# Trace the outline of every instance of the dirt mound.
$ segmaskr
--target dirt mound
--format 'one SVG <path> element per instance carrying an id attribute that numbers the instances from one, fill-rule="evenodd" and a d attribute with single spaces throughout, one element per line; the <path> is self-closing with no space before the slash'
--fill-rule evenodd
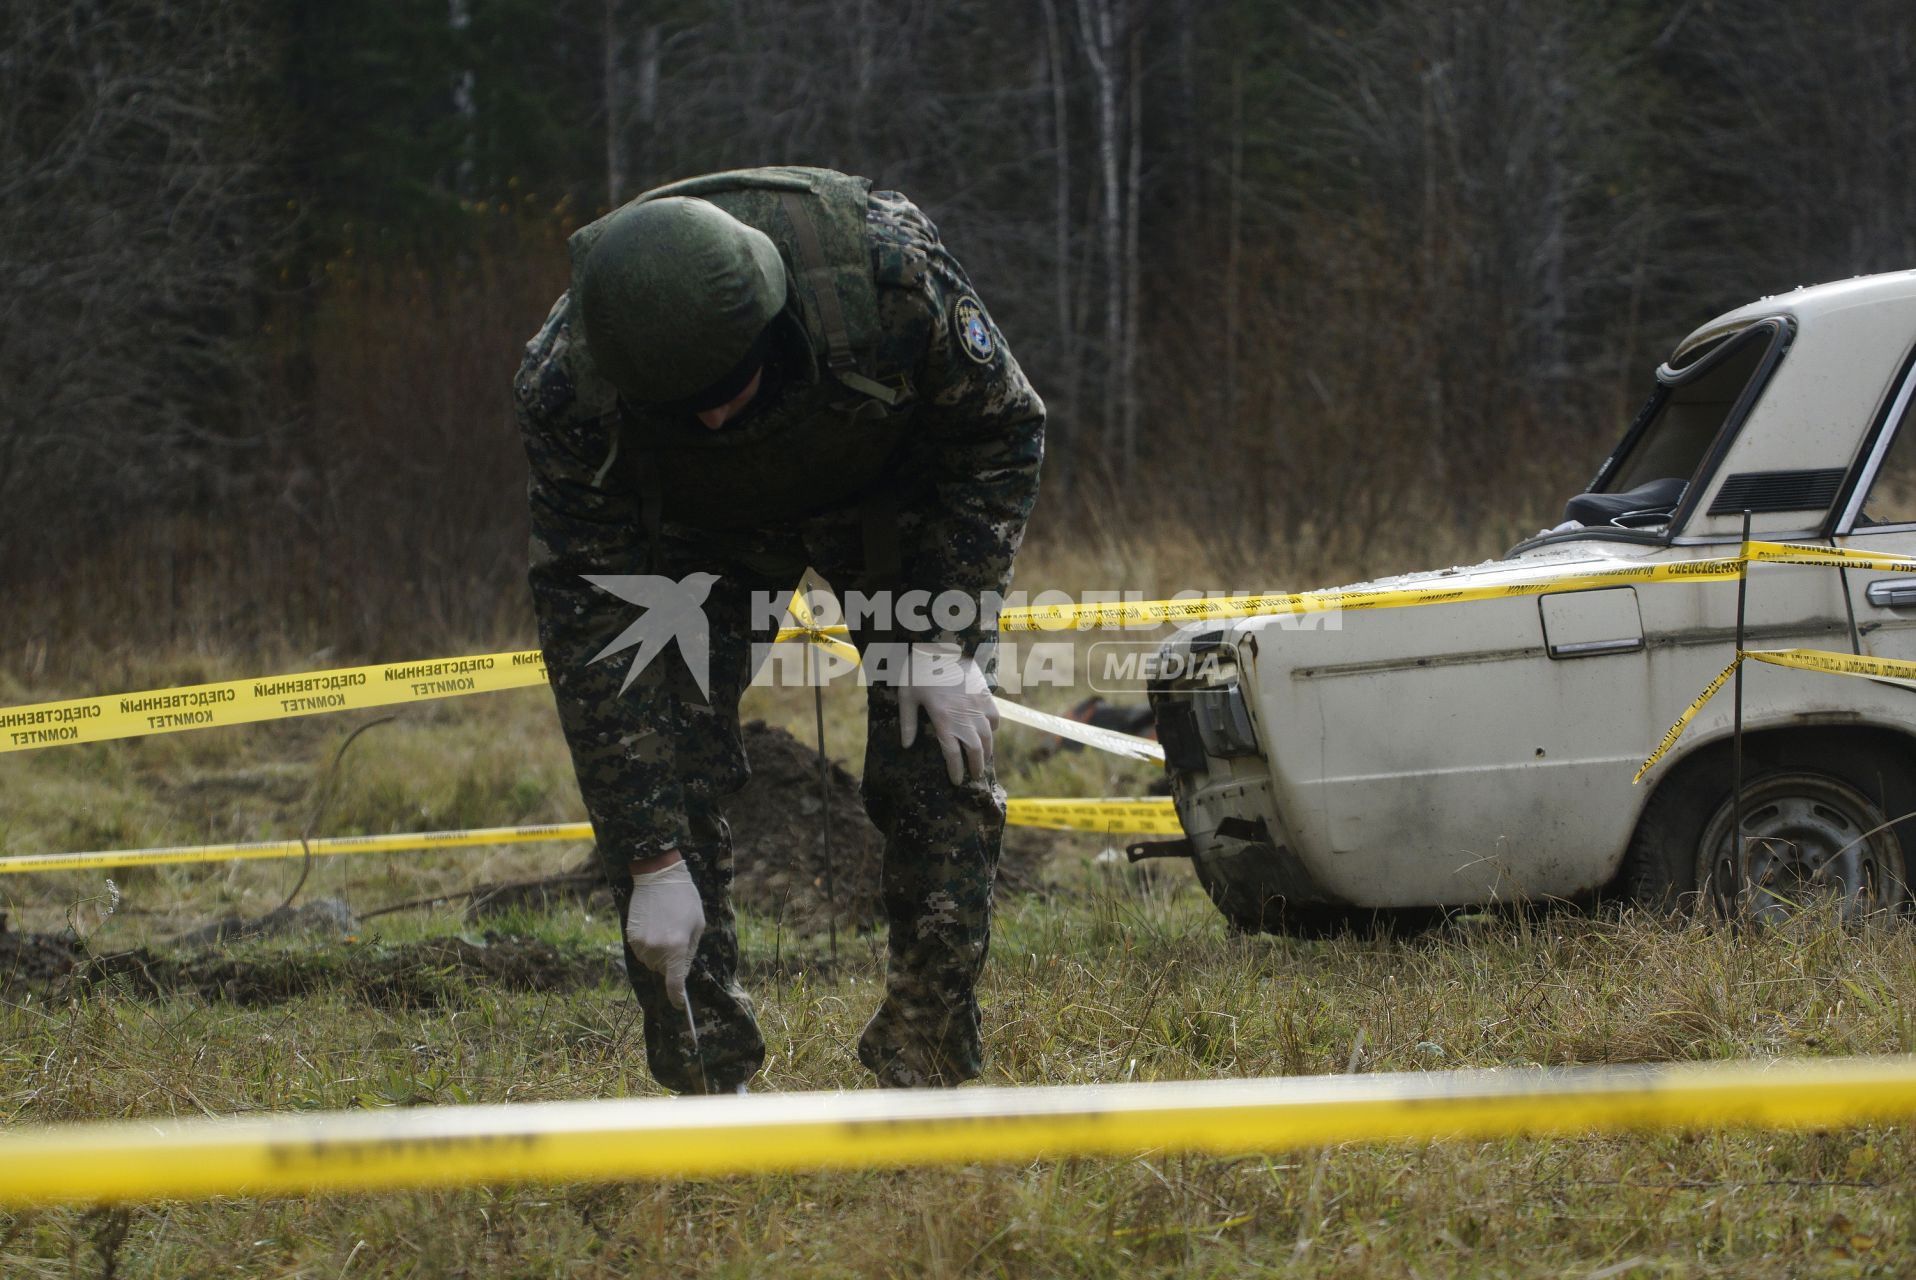
<path id="1" fill-rule="evenodd" d="M 520 992 L 556 992 L 624 982 L 614 946 L 563 948 L 541 940 L 489 933 L 479 937 L 442 937 L 401 944 L 368 944 L 308 954 L 237 955 L 209 952 L 173 957 L 137 951 L 99 958 L 81 974 L 83 982 L 110 981 L 141 996 L 187 994 L 244 1005 L 272 1004 L 329 989 L 350 989 L 379 1007 L 431 1008 L 464 1002 L 463 981 Z"/>
<path id="2" fill-rule="evenodd" d="M 349 990 L 380 1007 L 433 1008 L 467 1002 L 466 983 L 521 992 L 558 992 L 624 983 L 616 947 L 562 947 L 537 939 L 489 933 L 479 937 L 441 937 L 394 945 L 368 944 L 312 952 L 244 953 L 205 950 L 176 954 L 157 953 L 145 948 L 91 957 L 79 944 L 55 935 L 0 933 L 0 994 L 9 999 L 61 999 L 99 988 L 140 998 L 186 995 L 244 1005 L 269 1005 L 329 990 Z"/>
<path id="3" fill-rule="evenodd" d="M 742 908 L 780 922 L 789 934 L 825 933 L 831 921 L 822 830 L 827 807 L 820 797 L 817 752 L 781 728 L 754 719 L 742 727 L 752 777 L 744 789 L 723 803 L 735 849 L 735 899 Z M 829 770 L 828 797 L 838 927 L 867 930 L 882 922 L 881 876 L 884 841 L 863 810 L 857 779 L 834 761 Z M 1051 833 L 1007 830 L 1000 866 L 1000 889 L 1027 889 L 1036 885 L 1038 868 L 1052 847 Z"/>
<path id="4" fill-rule="evenodd" d="M 744 910 L 779 922 L 788 937 L 826 934 L 831 924 L 831 897 L 827 894 L 824 818 L 829 811 L 837 924 L 848 931 L 875 928 L 882 920 L 881 878 L 884 841 L 864 812 L 857 779 L 835 761 L 830 767 L 825 797 L 821 800 L 817 752 L 783 729 L 754 719 L 741 727 L 752 775 L 745 787 L 722 803 L 734 842 L 735 900 Z M 594 900 L 609 908 L 609 893 L 601 887 L 595 855 L 562 876 L 477 888 L 468 917 L 478 922 L 511 910 L 540 909 L 562 901 Z M 1060 839 L 1058 833 L 1009 828 L 1005 835 L 999 874 L 1000 892 L 1036 888 L 1039 868 Z"/>
<path id="5" fill-rule="evenodd" d="M 5 917 L 0 915 L 0 998 L 14 1000 L 30 995 L 45 995 L 59 987 L 88 959 L 84 946 L 72 939 L 53 935 L 11 932 L 5 929 Z"/>
<path id="6" fill-rule="evenodd" d="M 355 988 L 376 1004 L 431 1008 L 456 998 L 458 980 L 466 979 L 512 990 L 555 991 L 623 981 L 617 947 L 561 949 L 548 943 L 493 932 L 399 944 L 331 946 L 309 951 L 227 953 L 218 944 L 268 933 L 339 933 L 351 927 L 351 915 L 342 901 L 322 900 L 255 921 L 223 920 L 176 940 L 173 951 L 134 950 L 94 957 L 78 942 L 60 935 L 7 932 L 0 916 L 0 998 L 60 998 L 102 984 L 142 997 L 188 993 L 243 1004 L 270 1004 L 330 988 Z M 820 802 L 817 753 L 782 729 L 753 720 L 742 727 L 753 776 L 724 806 L 735 846 L 735 898 L 742 908 L 780 923 L 789 941 L 826 933 L 832 917 L 826 887 L 822 821 L 829 805 L 838 925 L 845 930 L 871 929 L 882 922 L 882 838 L 865 815 L 854 776 L 834 762 L 829 771 L 826 801 Z M 1040 866 L 1060 838 L 1055 832 L 1007 830 L 999 874 L 1000 892 L 1035 889 Z M 593 873 L 483 895 L 474 905 L 535 906 L 566 898 L 609 896 Z M 809 955 L 805 947 L 786 947 L 787 959 Z"/>
<path id="7" fill-rule="evenodd" d="M 820 793 L 818 753 L 781 728 L 754 719 L 742 727 L 751 775 L 745 788 L 722 802 L 734 843 L 735 898 L 741 908 L 779 921 L 788 932 L 802 934 L 826 932 L 830 923 L 822 829 L 828 808 Z M 870 928 L 881 918 L 880 883 L 883 839 L 864 813 L 856 778 L 834 761 L 828 772 L 829 815 L 838 925 L 850 929 Z"/>

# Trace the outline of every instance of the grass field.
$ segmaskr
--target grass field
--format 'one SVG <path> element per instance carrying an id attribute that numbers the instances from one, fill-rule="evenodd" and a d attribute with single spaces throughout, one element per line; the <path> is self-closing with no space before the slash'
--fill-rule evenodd
<path id="1" fill-rule="evenodd" d="M 605 1186 L 548 1186 L 0 1213 L 0 1276 L 526 1276 L 743 1275 L 1901 1276 L 1916 1271 L 1916 1152 L 1900 1126 L 1825 1133 L 1720 1133 L 1327 1148 L 1232 1160 L 1147 1153 L 1134 1159 Z M 1508 1065 L 1645 1062 L 1916 1051 L 1916 933 L 1902 924 L 1847 931 L 1822 918 L 1746 935 L 1623 914 L 1468 916 L 1418 938 L 1305 941 L 1232 937 L 1182 867 L 1120 868 L 1097 862 L 1098 838 L 1059 839 L 1043 892 L 1005 895 L 983 997 L 991 1056 L 986 1084 L 1050 1084 Z M 376 917 L 351 936 L 287 937 L 231 946 L 220 960 L 248 973 L 295 975 L 272 995 L 151 994 L 116 979 L 69 1000 L 12 999 L 0 1007 L 0 1113 L 6 1123 L 648 1095 L 634 1004 L 609 972 L 615 923 L 581 906 L 513 917 L 485 927 L 551 944 L 561 974 L 542 990 L 479 980 L 456 966 L 424 963 L 399 986 L 365 983 L 366 965 L 448 935 L 492 948 L 452 903 Z M 318 719 L 0 757 L 0 854 L 297 835 L 348 722 Z M 318 830 L 333 833 L 573 820 L 581 813 L 547 694 L 528 690 L 418 707 L 366 734 L 348 756 Z M 149 946 L 224 914 L 257 915 L 279 903 L 299 873 L 297 861 L 140 869 L 107 874 L 0 877 L 0 902 L 14 931 L 75 931 L 95 954 Z M 851 1048 L 875 1001 L 882 939 L 849 937 L 836 971 L 816 965 L 824 944 L 746 921 L 747 973 L 772 1053 L 757 1089 L 864 1088 Z M 358 911 L 569 865 L 579 848 L 534 848 L 318 860 L 301 900 L 340 895 Z M 1013 794 L 1140 795 L 1152 771 L 1088 754 L 1038 759 L 1028 734 L 1004 729 L 1001 773 Z M 292 654 L 265 666 L 187 656 L 104 669 L 86 685 L 44 691 L 0 675 L 0 703 L 317 665 Z M 829 691 L 831 754 L 856 763 L 862 729 L 854 690 Z M 809 733 L 808 694 L 756 691 L 747 710 Z"/>

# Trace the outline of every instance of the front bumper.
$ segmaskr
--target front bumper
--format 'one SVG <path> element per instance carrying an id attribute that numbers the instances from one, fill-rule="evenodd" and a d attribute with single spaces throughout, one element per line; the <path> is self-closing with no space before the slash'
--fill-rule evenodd
<path id="1" fill-rule="evenodd" d="M 1306 905 L 1342 905 L 1342 900 L 1326 892 L 1311 876 L 1296 853 L 1276 803 L 1270 768 L 1259 738 L 1271 728 L 1257 724 L 1235 651 L 1211 633 L 1175 636 L 1164 647 L 1207 645 L 1222 658 L 1207 668 L 1188 659 L 1188 648 L 1163 669 L 1199 673 L 1172 681 L 1153 682 L 1148 689 L 1176 809 L 1206 888 L 1222 882 L 1247 897 Z"/>

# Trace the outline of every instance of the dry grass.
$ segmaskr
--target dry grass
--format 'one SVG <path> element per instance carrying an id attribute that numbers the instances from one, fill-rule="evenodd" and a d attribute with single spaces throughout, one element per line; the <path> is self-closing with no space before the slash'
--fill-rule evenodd
<path id="1" fill-rule="evenodd" d="M 1653 1134 L 1595 1139 L 1346 1147 L 1227 1160 L 1179 1156 L 613 1186 L 536 1187 L 139 1206 L 117 1213 L 0 1213 L 0 1275 L 301 1276 L 961 1275 L 1692 1276 L 1905 1275 L 1916 1266 L 1916 1154 L 1901 1127 L 1818 1134 Z M 992 1083 L 1066 1083 L 1336 1072 L 1433 1068 L 1915 1051 L 1916 936 L 1904 925 L 1849 932 L 1821 919 L 1750 937 L 1635 917 L 1485 916 L 1402 942 L 1351 938 L 1312 943 L 1232 937 L 1181 868 L 1117 871 L 1091 862 L 1097 840 L 1065 841 L 1049 896 L 1006 899 L 985 989 Z M 188 998 L 141 1000 L 110 986 L 74 1003 L 0 1006 L 0 1114 L 8 1122 L 649 1094 L 630 995 L 609 986 L 535 996 L 449 979 L 439 1008 L 392 1007 L 342 985 L 262 1008 Z M 0 761 L 0 853 L 287 836 L 304 824 L 318 777 L 349 724 L 318 719 L 13 756 Z M 340 832 L 574 819 L 580 805 L 546 695 L 524 690 L 415 708 L 355 746 L 321 830 Z M 105 919 L 102 874 L 2 878 L 0 900 L 16 928 L 78 927 L 102 951 L 160 939 L 213 916 L 274 906 L 298 871 L 286 861 L 118 872 L 122 908 Z M 880 940 L 853 939 L 836 983 L 815 972 L 754 979 L 772 1052 L 762 1089 L 863 1088 L 850 1048 L 875 999 Z M 359 908 L 569 864 L 578 849 L 534 848 L 319 861 L 305 896 L 342 895 Z M 47 690 L 16 665 L 0 673 L 0 702 L 307 666 L 292 653 L 122 654 Z M 1206 557 L 1199 546 L 1127 554 L 1123 541 L 1095 539 L 1032 557 L 1020 585 L 1184 586 Z M 1014 794 L 1137 794 L 1150 771 L 1088 754 L 1037 760 L 1024 733 L 1006 729 L 1004 772 Z M 382 916 L 354 942 L 282 941 L 239 948 L 235 958 L 270 963 L 460 930 L 449 911 Z M 522 929 L 571 945 L 613 946 L 613 923 L 571 909 L 519 921 Z M 864 732 L 855 689 L 827 694 L 832 754 L 857 762 Z M 809 694 L 766 689 L 746 708 L 809 734 Z M 1391 566 L 1325 572 L 1274 564 L 1267 578 L 1202 585 L 1306 586 Z M 747 920 L 747 958 L 815 949 Z"/>
<path id="2" fill-rule="evenodd" d="M 671 1185 L 536 1187 L 134 1207 L 121 1260 L 138 1275 L 628 1275 L 634 1270 L 731 1275 L 1706 1275 L 1905 1274 L 1916 1249 L 1911 1146 L 1901 1128 L 1820 1134 L 1655 1134 L 1594 1139 L 1348 1147 L 1226 1160 L 1146 1153 L 1134 1160 L 1074 1160 L 1021 1166 L 730 1179 Z M 1008 902 L 985 994 L 994 1083 L 1063 1083 L 1309 1073 L 1361 1069 L 1890 1052 L 1916 1049 L 1916 1028 L 1901 998 L 1916 954 L 1907 928 L 1849 933 L 1818 920 L 1753 939 L 1646 920 L 1562 916 L 1466 921 L 1409 943 L 1348 938 L 1313 944 L 1228 937 L 1189 881 L 1065 868 L 1055 897 Z M 269 1009 L 181 1000 L 149 1004 L 105 992 L 73 1005 L 0 1009 L 0 1098 L 10 1122 L 295 1108 L 371 1107 L 649 1094 L 628 995 L 607 987 L 542 998 L 467 986 L 446 1008 L 377 1008 L 354 990 L 325 991 Z M 850 1046 L 874 999 L 875 942 L 863 941 L 836 985 L 805 975 L 757 984 L 771 1054 L 762 1089 L 861 1087 Z M 100 1219 L 61 1209 L 0 1218 L 0 1268 L 8 1275 L 91 1274 Z M 554 935 L 610 937 L 610 925 L 573 916 L 541 922 Z M 746 947 L 762 955 L 770 941 L 758 925 Z"/>

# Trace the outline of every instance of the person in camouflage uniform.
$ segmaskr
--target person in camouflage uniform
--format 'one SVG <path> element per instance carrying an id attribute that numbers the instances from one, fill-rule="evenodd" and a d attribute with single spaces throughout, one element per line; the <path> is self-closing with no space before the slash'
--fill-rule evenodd
<path id="1" fill-rule="evenodd" d="M 731 846 L 721 802 L 747 780 L 737 703 L 773 630 L 754 593 L 789 592 L 808 565 L 840 589 L 963 594 L 975 600 L 1007 590 L 1042 464 L 1044 408 L 931 221 L 907 198 L 825 170 L 773 169 L 707 176 L 642 196 L 573 237 L 574 279 L 528 347 L 513 387 L 530 470 L 531 582 L 551 683 L 588 812 L 638 963 L 628 963 L 654 1077 L 676 1092 L 741 1092 L 765 1056 L 750 999 L 737 982 Z M 873 679 L 861 795 L 884 840 L 883 894 L 890 935 L 885 995 L 859 1040 L 858 1057 L 887 1086 L 952 1085 L 980 1074 L 983 1054 L 975 987 L 987 954 L 991 897 L 1005 810 L 988 755 L 940 730 L 920 737 L 913 691 Z M 622 690 L 625 663 L 595 661 L 633 619 L 632 606 L 587 582 L 587 575 L 658 574 L 703 591 L 710 640 L 709 697 L 674 654 L 646 664 Z M 683 976 L 639 947 L 631 921 L 661 862 L 689 870 L 705 928 L 686 942 Z M 606 260 L 657 273 L 661 255 L 704 266 L 703 287 L 722 311 L 695 323 L 658 292 L 606 286 Z M 994 632 L 980 607 L 965 626 L 907 632 L 899 619 L 850 636 L 869 660 L 876 644 L 914 644 L 972 657 Z M 673 240 L 688 225 L 708 233 L 715 209 L 750 230 L 751 255 L 704 261 L 708 239 Z"/>

